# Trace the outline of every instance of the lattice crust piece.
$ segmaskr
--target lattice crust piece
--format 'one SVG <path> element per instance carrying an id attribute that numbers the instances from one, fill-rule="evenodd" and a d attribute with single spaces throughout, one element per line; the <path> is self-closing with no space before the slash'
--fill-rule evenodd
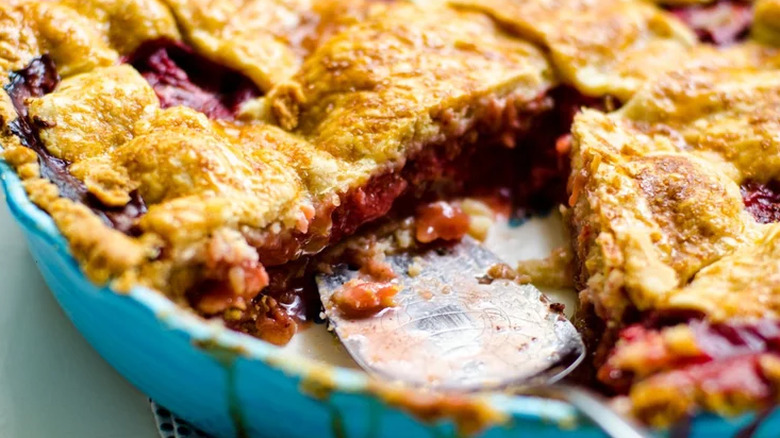
<path id="1" fill-rule="evenodd" d="M 180 38 L 176 23 L 168 8 L 156 0 L 116 1 L 108 0 L 62 0 L 55 2 L 23 1 L 4 2 L 0 7 L 0 72 L 0 84 L 8 83 L 8 73 L 25 67 L 32 59 L 45 53 L 49 54 L 57 65 L 59 74 L 66 76 L 117 63 L 119 57 L 130 53 L 146 40 L 165 39 L 176 40 Z"/>
<path id="2" fill-rule="evenodd" d="M 249 1 L 229 0 L 166 0 L 184 29 L 185 38 L 201 53 L 218 62 L 242 72 L 253 80 L 265 91 L 290 79 L 300 68 L 306 56 L 322 42 L 347 27 L 364 20 L 367 16 L 379 13 L 387 7 L 384 3 L 370 0 L 260 0 Z"/>
<path id="3" fill-rule="evenodd" d="M 754 21 L 751 32 L 753 38 L 763 43 L 776 46 L 780 45 L 780 0 L 756 0 L 754 7 Z"/>
<path id="4" fill-rule="evenodd" d="M 780 266 L 778 262 L 778 225 L 757 223 L 744 207 L 739 186 L 748 181 L 764 183 L 780 178 L 779 145 L 780 123 L 776 112 L 780 102 L 780 52 L 748 43 L 725 50 L 718 58 L 694 56 L 684 68 L 660 76 L 643 87 L 621 110 L 608 114 L 588 109 L 577 116 L 573 129 L 573 172 L 570 182 L 575 249 L 581 268 L 582 302 L 592 307 L 613 331 L 619 329 L 629 313 L 680 315 L 693 311 L 711 324 L 751 324 L 780 318 Z M 717 362 L 689 375 L 687 370 L 654 375 L 659 349 L 635 340 L 620 341 L 608 364 L 608 369 L 619 369 L 636 380 L 630 392 L 635 412 L 652 423 L 662 424 L 688 413 L 697 405 L 726 414 L 756 405 L 768 395 L 762 390 L 712 387 L 695 373 L 710 372 L 714 382 L 731 382 L 725 373 L 743 365 L 777 386 L 776 357 L 771 353 L 735 362 L 729 368 Z M 685 364 L 685 324 L 676 329 L 665 329 L 673 364 Z"/>
<path id="5" fill-rule="evenodd" d="M 692 31 L 669 14 L 648 3 L 622 0 L 593 1 L 583 0 L 498 1 L 488 0 L 453 0 L 453 3 L 463 8 L 485 11 L 520 36 L 531 39 L 549 48 L 552 60 L 563 81 L 575 86 L 585 94 L 595 96 L 611 95 L 625 101 L 648 79 L 663 71 L 676 68 L 688 57 L 688 52 L 697 40 Z"/>
<path id="6" fill-rule="evenodd" d="M 328 40 L 308 59 L 295 79 L 301 88 L 299 107 L 288 112 L 300 112 L 300 121 L 297 132 L 331 154 L 357 162 L 367 159 L 381 162 L 397 159 L 409 145 L 418 148 L 424 144 L 463 134 L 474 122 L 472 101 L 487 103 L 495 95 L 510 96 L 520 102 L 533 101 L 554 79 L 546 60 L 534 46 L 495 30 L 495 24 L 485 15 L 469 12 L 457 12 L 449 8 L 420 16 L 419 9 L 406 5 L 400 5 L 374 19 L 358 24 Z M 386 86 L 387 78 L 393 78 L 392 86 Z M 384 108 L 391 108 L 389 115 Z"/>
<path id="7" fill-rule="evenodd" d="M 691 60 L 693 67 L 666 74 L 644 88 L 619 111 L 608 115 L 592 110 L 585 111 L 577 117 L 574 127 L 572 198 L 578 235 L 577 250 L 589 279 L 586 299 L 595 304 L 600 315 L 609 320 L 619 320 L 625 307 L 635 306 L 640 310 L 687 305 L 706 311 L 719 308 L 717 292 L 704 293 L 693 300 L 684 300 L 691 279 L 705 267 L 740 249 L 760 242 L 765 232 L 744 209 L 739 187 L 746 179 L 767 182 L 780 174 L 776 137 L 780 129 L 775 113 L 780 97 L 779 58 L 776 51 L 751 45 L 744 45 L 723 53 L 722 58 L 709 64 L 703 59 Z M 749 305 L 711 313 L 713 317 L 725 318 L 742 314 L 756 316 Z M 746 296 L 758 291 L 746 289 L 740 292 Z"/>

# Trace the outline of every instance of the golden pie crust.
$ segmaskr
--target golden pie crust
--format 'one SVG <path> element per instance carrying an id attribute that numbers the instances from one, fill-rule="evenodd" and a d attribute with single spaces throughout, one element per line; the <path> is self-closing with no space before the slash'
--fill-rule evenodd
<path id="1" fill-rule="evenodd" d="M 633 312 L 693 310 L 712 323 L 779 318 L 778 224 L 759 224 L 745 209 L 740 188 L 746 182 L 768 183 L 780 177 L 780 53 L 780 1 L 756 1 L 750 39 L 725 48 L 699 43 L 695 32 L 663 7 L 640 0 L 582 0 L 381 2 L 366 0 L 67 0 L 49 1 L 11 0 L 0 3 L 0 101 L 2 156 L 17 171 L 32 201 L 52 216 L 88 277 L 99 284 L 110 283 L 118 292 L 145 285 L 186 306 L 188 291 L 214 280 L 228 284 L 235 309 L 243 310 L 268 281 L 263 265 L 282 264 L 320 251 L 331 242 L 331 220 L 340 205 L 368 195 L 362 188 L 397 173 L 421 153 L 454 145 L 476 147 L 499 140 L 512 147 L 526 117 L 550 110 L 550 91 L 565 86 L 584 96 L 610 99 L 623 107 L 613 112 L 584 108 L 572 126 L 569 218 L 583 306 L 615 334 Z M 130 62 L 139 49 L 162 42 L 178 46 L 247 78 L 259 92 L 239 106 L 234 118 L 211 118 L 193 108 L 163 105 L 147 75 Z M 12 75 L 46 54 L 62 79 L 53 92 L 24 101 L 45 153 L 67 163 L 67 170 L 103 208 L 122 209 L 139 196 L 147 209 L 132 222 L 132 233 L 115 229 L 86 204 L 63 197 L 56 185 L 42 176 L 39 158 L 9 127 L 18 115 L 8 91 Z M 692 411 L 694 405 L 725 412 L 757 404 L 726 401 L 697 393 L 673 404 L 674 391 L 653 383 L 653 369 L 636 366 L 645 356 L 612 349 L 615 337 L 604 336 L 597 361 L 604 362 L 610 350 L 614 367 L 633 371 L 637 377 L 630 393 L 638 415 L 669 402 L 669 410 L 643 417 L 659 424 Z M 777 355 L 767 353 L 761 360 L 767 376 L 780 376 Z M 684 324 L 663 335 L 693 349 Z M 692 1 L 660 2 L 677 7 Z"/>

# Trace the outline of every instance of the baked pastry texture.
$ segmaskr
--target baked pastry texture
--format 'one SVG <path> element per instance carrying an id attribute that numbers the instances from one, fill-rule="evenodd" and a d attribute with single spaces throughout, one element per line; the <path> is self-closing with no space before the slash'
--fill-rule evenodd
<path id="1" fill-rule="evenodd" d="M 628 391 L 633 411 L 647 421 L 659 425 L 688 414 L 698 406 L 726 414 L 776 403 L 779 359 L 777 355 L 780 265 L 777 261 L 778 235 L 778 138 L 780 127 L 777 110 L 780 97 L 780 51 L 750 41 L 713 52 L 709 46 L 693 49 L 685 63 L 648 81 L 620 110 L 608 114 L 586 109 L 577 116 L 572 128 L 571 219 L 575 251 L 579 261 L 582 312 L 595 314 L 599 323 L 589 329 L 602 331 L 594 350 L 600 380 L 619 392 Z M 758 14 L 756 26 L 762 26 L 768 17 Z M 756 11 L 766 11 L 766 5 L 758 4 Z"/>
<path id="2" fill-rule="evenodd" d="M 544 94 L 556 80 L 541 50 L 500 30 L 494 22 L 481 14 L 437 6 L 426 14 L 415 6 L 333 2 L 292 4 L 262 1 L 245 3 L 73 2 L 24 2 L 5 6 L 5 33 L 20 36 L 3 42 L 15 58 L 7 60 L 4 121 L 21 120 L 24 130 L 7 124 L 5 158 L 19 169 L 34 201 L 52 214 L 91 278 L 102 283 L 110 279 L 119 291 L 142 283 L 210 315 L 244 308 L 269 282 L 265 268 L 316 252 L 363 223 L 383 215 L 411 182 L 418 185 L 436 178 L 436 169 L 410 170 L 408 177 L 399 174 L 417 154 L 443 163 L 477 140 L 505 142 L 524 126 L 516 121 L 547 109 Z M 35 82 L 39 75 L 51 76 L 43 88 Z M 131 30 L 115 37 L 113 25 Z M 55 33 L 68 26 L 77 27 L 66 35 Z M 275 30 L 266 20 L 285 25 Z"/>
<path id="3" fill-rule="evenodd" d="M 583 303 L 582 320 L 607 329 L 595 357 L 603 381 L 619 392 L 630 391 L 635 412 L 652 422 L 665 423 L 700 407 L 728 412 L 767 403 L 780 369 L 773 348 L 752 349 L 752 367 L 765 392 L 708 394 L 681 357 L 704 355 L 720 364 L 720 354 L 703 349 L 695 336 L 725 327 L 775 327 L 778 281 L 774 256 L 776 201 L 778 73 L 779 2 L 656 5 L 640 0 L 583 0 L 382 2 L 366 0 L 158 0 L 6 0 L 0 3 L 0 68 L 3 159 L 16 169 L 31 199 L 52 216 L 89 278 L 121 292 L 136 286 L 150 287 L 206 317 L 220 317 L 230 326 L 278 344 L 286 343 L 312 310 L 299 311 L 308 258 L 392 210 L 479 184 L 498 167 L 521 173 L 519 204 L 567 174 L 571 152 L 571 220 Z M 670 404 L 675 372 L 692 374 L 687 397 Z M 665 344 L 670 360 L 648 359 Z M 580 105 L 570 138 L 564 135 Z"/>

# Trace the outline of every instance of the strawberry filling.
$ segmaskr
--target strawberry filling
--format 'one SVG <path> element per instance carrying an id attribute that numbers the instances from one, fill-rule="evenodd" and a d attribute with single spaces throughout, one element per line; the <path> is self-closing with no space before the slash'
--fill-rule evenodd
<path id="1" fill-rule="evenodd" d="M 395 306 L 394 297 L 400 290 L 400 285 L 387 282 L 367 281 L 358 279 L 354 279 L 347 282 L 342 288 L 335 292 L 331 298 L 331 302 L 335 307 L 345 318 L 356 319 L 364 318 L 372 316 L 386 308 Z"/>
<path id="2" fill-rule="evenodd" d="M 418 208 L 415 223 L 415 236 L 417 241 L 421 243 L 429 243 L 439 239 L 449 241 L 455 241 L 459 240 L 467 233 L 469 226 L 469 216 L 462 211 L 457 205 L 453 205 L 442 201 L 424 205 Z"/>
<path id="3" fill-rule="evenodd" d="M 742 40 L 747 36 L 753 19 L 752 6 L 749 2 L 741 2 L 730 0 L 723 0 L 708 4 L 669 8 L 671 12 L 695 31 L 701 41 L 721 46 L 729 45 Z"/>
<path id="4" fill-rule="evenodd" d="M 765 320 L 749 323 L 711 323 L 700 320 L 692 320 L 684 324 L 656 329 L 638 323 L 621 330 L 620 338 L 607 361 L 598 371 L 598 379 L 617 393 L 624 393 L 638 380 L 648 384 L 684 388 L 695 387 L 713 394 L 719 393 L 725 396 L 736 393 L 750 394 L 752 399 L 768 401 L 775 389 L 757 362 L 762 355 L 780 355 L 780 321 Z M 694 340 L 692 345 L 686 341 L 689 337 Z"/>
<path id="5" fill-rule="evenodd" d="M 767 184 L 761 184 L 754 182 L 747 182 L 741 186 L 741 191 L 746 210 L 755 218 L 757 222 L 766 224 L 780 221 L 780 183 L 774 181 Z"/>
<path id="6" fill-rule="evenodd" d="M 205 114 L 210 118 L 231 120 L 235 118 L 242 104 L 252 98 L 262 95 L 261 91 L 245 76 L 196 54 L 192 49 L 182 44 L 168 41 L 151 41 L 145 43 L 126 59 L 150 84 L 158 97 L 162 108 L 185 106 Z"/>

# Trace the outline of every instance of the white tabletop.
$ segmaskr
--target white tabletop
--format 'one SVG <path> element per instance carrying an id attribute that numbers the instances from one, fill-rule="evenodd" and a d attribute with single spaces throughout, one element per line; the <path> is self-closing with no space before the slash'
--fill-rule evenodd
<path id="1" fill-rule="evenodd" d="M 158 437 L 146 397 L 124 380 L 86 343 L 61 310 L 40 276 L 30 256 L 18 225 L 11 219 L 4 198 L 0 203 L 0 437 L 17 438 L 154 438 Z"/>

